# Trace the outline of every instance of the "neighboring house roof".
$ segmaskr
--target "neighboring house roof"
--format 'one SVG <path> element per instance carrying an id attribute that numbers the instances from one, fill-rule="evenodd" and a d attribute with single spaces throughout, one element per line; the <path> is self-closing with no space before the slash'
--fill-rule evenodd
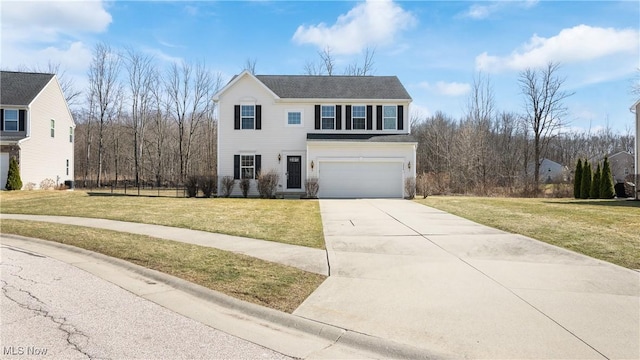
<path id="1" fill-rule="evenodd" d="M 408 142 L 412 143 L 417 141 L 412 135 L 408 134 L 387 135 L 369 134 L 354 134 L 310 133 L 307 136 L 307 140 L 322 141 L 351 141 L 374 142 Z"/>
<path id="2" fill-rule="evenodd" d="M 259 75 L 255 77 L 281 98 L 338 99 L 384 99 L 411 100 L 410 96 L 402 84 L 396 76 L 319 76 L 297 75 Z"/>
<path id="3" fill-rule="evenodd" d="M 51 80 L 55 74 L 20 72 L 0 71 L 0 104 L 5 105 L 28 106 L 42 90 Z"/>
<path id="4" fill-rule="evenodd" d="M 630 153 L 625 151 L 620 151 L 616 153 L 608 156 L 609 159 L 612 159 L 617 157 L 622 156 L 633 158 L 633 154 Z"/>

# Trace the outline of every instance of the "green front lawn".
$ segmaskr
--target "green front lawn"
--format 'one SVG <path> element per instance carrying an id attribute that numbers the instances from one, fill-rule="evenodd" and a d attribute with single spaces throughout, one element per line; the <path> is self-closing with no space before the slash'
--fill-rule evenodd
<path id="1" fill-rule="evenodd" d="M 120 196 L 110 196 L 103 194 L 92 194 L 82 191 L 1 191 L 0 196 L 0 212 L 4 213 L 88 217 L 171 226 L 266 240 L 324 249 L 324 240 L 318 200 L 239 199 L 235 198 L 220 198 L 210 199 Z"/>

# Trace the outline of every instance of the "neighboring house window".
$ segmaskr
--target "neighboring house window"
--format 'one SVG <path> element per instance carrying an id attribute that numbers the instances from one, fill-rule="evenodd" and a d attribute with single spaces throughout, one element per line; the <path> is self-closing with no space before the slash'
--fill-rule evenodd
<path id="1" fill-rule="evenodd" d="M 364 106 L 352 106 L 352 129 L 357 130 L 365 130 L 366 126 L 366 107 Z"/>
<path id="2" fill-rule="evenodd" d="M 395 106 L 384 106 L 383 109 L 383 129 L 386 130 L 394 130 L 396 129 L 397 119 L 397 107 Z"/>
<path id="3" fill-rule="evenodd" d="M 302 124 L 302 112 L 299 110 L 289 110 L 291 111 L 287 111 L 287 125 L 290 126 L 301 126 Z"/>
<path id="4" fill-rule="evenodd" d="M 254 179 L 255 171 L 255 159 L 254 155 L 241 155 L 241 178 L 244 179 Z"/>
<path id="5" fill-rule="evenodd" d="M 324 129 L 334 129 L 335 127 L 335 106 L 331 105 L 332 106 L 323 105 L 321 108 L 321 128 Z"/>
<path id="6" fill-rule="evenodd" d="M 50 120 L 51 125 L 50 136 L 53 138 L 55 135 L 55 120 L 53 119 Z"/>
<path id="7" fill-rule="evenodd" d="M 627 175 L 629 174 L 629 169 L 627 168 L 624 169 L 624 174 Z"/>
<path id="8" fill-rule="evenodd" d="M 18 131 L 18 110 L 6 109 L 4 111 L 4 131 Z"/>
<path id="9" fill-rule="evenodd" d="M 255 106 L 253 105 L 241 105 L 241 128 L 244 129 L 254 129 L 255 127 Z"/>
<path id="10" fill-rule="evenodd" d="M 69 142 L 72 143 L 73 143 L 73 127 L 69 127 Z"/>
<path id="11" fill-rule="evenodd" d="M 69 159 L 67 159 L 66 162 L 66 174 L 68 177 L 69 173 Z"/>

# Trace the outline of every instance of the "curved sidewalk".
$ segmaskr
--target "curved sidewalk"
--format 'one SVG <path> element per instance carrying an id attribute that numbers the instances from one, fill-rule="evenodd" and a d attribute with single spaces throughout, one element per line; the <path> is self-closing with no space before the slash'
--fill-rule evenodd
<path id="1" fill-rule="evenodd" d="M 326 251 L 324 250 L 275 242 L 188 229 L 148 224 L 91 218 L 37 215 L 9 214 L 0 214 L 0 220 L 9 219 L 47 222 L 97 228 L 142 235 L 220 249 L 250 256 L 264 260 L 298 268 L 306 271 L 328 276 L 329 268 Z"/>

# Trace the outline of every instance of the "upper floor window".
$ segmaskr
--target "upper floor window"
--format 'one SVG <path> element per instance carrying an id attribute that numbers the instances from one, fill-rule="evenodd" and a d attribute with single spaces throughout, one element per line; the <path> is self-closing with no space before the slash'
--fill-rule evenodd
<path id="1" fill-rule="evenodd" d="M 383 109 L 383 129 L 386 130 L 394 130 L 396 129 L 397 121 L 397 107 L 395 106 L 384 106 Z"/>
<path id="2" fill-rule="evenodd" d="M 298 110 L 291 110 L 287 111 L 287 125 L 290 126 L 301 126 L 302 124 L 302 111 Z"/>
<path id="3" fill-rule="evenodd" d="M 352 106 L 352 129 L 357 130 L 365 130 L 366 126 L 366 107 L 364 106 Z"/>
<path id="4" fill-rule="evenodd" d="M 255 127 L 255 106 L 253 105 L 241 105 L 241 128 L 244 129 L 254 129 Z"/>
<path id="5" fill-rule="evenodd" d="M 18 110 L 9 109 L 5 109 L 4 112 L 4 131 L 18 131 Z"/>
<path id="6" fill-rule="evenodd" d="M 321 110 L 321 129 L 334 129 L 335 127 L 335 106 L 331 105 L 330 106 L 326 105 L 322 105 Z"/>
<path id="7" fill-rule="evenodd" d="M 51 127 L 50 132 L 50 136 L 53 138 L 55 135 L 55 120 L 53 119 L 50 120 Z"/>
<path id="8" fill-rule="evenodd" d="M 69 127 L 69 142 L 72 143 L 73 143 L 73 127 Z"/>

